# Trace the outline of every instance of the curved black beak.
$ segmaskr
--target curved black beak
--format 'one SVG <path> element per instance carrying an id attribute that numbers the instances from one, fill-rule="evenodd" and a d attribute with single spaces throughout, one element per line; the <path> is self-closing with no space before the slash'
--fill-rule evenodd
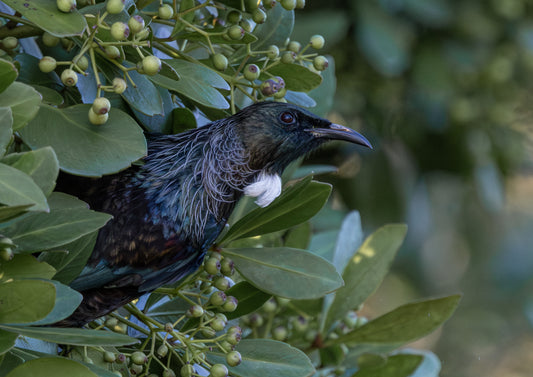
<path id="1" fill-rule="evenodd" d="M 332 123 L 325 127 L 319 127 L 305 130 L 312 134 L 316 137 L 320 138 L 324 138 L 332 140 L 341 140 L 346 141 L 364 146 L 372 149 L 371 143 L 362 135 L 354 130 L 344 126 Z"/>

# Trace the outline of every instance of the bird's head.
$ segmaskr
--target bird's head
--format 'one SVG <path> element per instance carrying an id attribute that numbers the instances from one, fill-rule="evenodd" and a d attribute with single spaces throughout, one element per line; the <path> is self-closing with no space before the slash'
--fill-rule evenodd
<path id="1" fill-rule="evenodd" d="M 250 157 L 250 163 L 252 168 L 266 171 L 273 174 L 279 174 L 293 160 L 314 150 L 328 140 L 342 140 L 372 148 L 368 140 L 357 132 L 349 128 L 335 124 L 295 105 L 269 101 L 257 103 L 246 108 L 234 115 L 236 127 L 239 129 L 238 133 Z"/>

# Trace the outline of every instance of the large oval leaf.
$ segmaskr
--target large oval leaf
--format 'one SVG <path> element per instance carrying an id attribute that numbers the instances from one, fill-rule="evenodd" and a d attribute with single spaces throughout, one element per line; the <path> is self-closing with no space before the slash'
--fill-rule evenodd
<path id="1" fill-rule="evenodd" d="M 326 202 L 332 187 L 328 184 L 313 181 L 308 177 L 285 190 L 280 197 L 275 200 L 268 206 L 264 208 L 259 208 L 253 211 L 235 223 L 226 234 L 221 241 L 227 243 L 235 239 L 254 236 L 273 232 L 289 228 L 306 221 L 317 213 Z"/>
<path id="2" fill-rule="evenodd" d="M 27 323 L 37 321 L 44 318 L 53 310 L 56 291 L 54 285 L 50 282 L 39 280 L 27 279 L 29 280 L 14 280 L 0 284 L 0 323 Z"/>
<path id="3" fill-rule="evenodd" d="M 11 141 L 12 135 L 12 129 L 13 119 L 12 112 L 10 107 L 0 107 L 0 156 L 2 156 L 6 153 L 8 145 Z"/>
<path id="4" fill-rule="evenodd" d="M 267 12 L 268 16 L 265 23 L 257 25 L 253 33 L 259 40 L 253 45 L 253 50 L 266 50 L 271 45 L 276 45 L 283 46 L 291 35 L 294 25 L 294 11 L 288 11 L 279 6 L 277 6 Z"/>
<path id="5" fill-rule="evenodd" d="M 26 377 L 30 376 L 51 377 L 99 377 L 87 367 L 75 361 L 69 359 L 56 357 L 50 357 L 48 358 L 39 358 L 28 361 L 12 370 L 6 377 Z"/>
<path id="6" fill-rule="evenodd" d="M 241 275 L 258 288 L 274 295 L 294 299 L 307 299 L 318 298 L 337 289 L 343 285 L 342 279 L 332 265 L 324 259 L 304 250 L 283 247 L 279 248 L 252 248 L 224 249 L 223 253 L 234 261 L 235 266 Z"/>
<path id="7" fill-rule="evenodd" d="M 10 166 L 0 163 L 0 203 L 11 206 L 17 206 L 32 205 L 28 209 L 32 211 L 48 211 L 48 205 L 46 201 L 46 198 L 41 190 L 28 175 Z"/>
<path id="8" fill-rule="evenodd" d="M 17 246 L 17 251 L 22 252 L 28 252 L 45 250 L 55 248 L 73 241 L 102 227 L 112 217 L 107 214 L 89 210 L 83 202 L 63 193 L 53 193 L 49 198 L 50 207 L 51 209 L 50 213 L 35 213 L 15 222 L 2 230 L 2 233 L 11 238 Z M 75 200 L 83 205 L 76 208 L 62 208 L 65 204 L 63 203 Z"/>
<path id="9" fill-rule="evenodd" d="M 83 346 L 102 345 L 113 345 L 117 346 L 138 343 L 139 340 L 128 336 L 107 331 L 90 330 L 77 328 L 33 327 L 29 326 L 7 325 L 0 325 L 0 329 L 32 338 L 39 339 L 55 343 L 77 345 Z"/>
<path id="10" fill-rule="evenodd" d="M 241 281 L 226 291 L 226 295 L 235 297 L 238 301 L 238 305 L 236 311 L 225 313 L 226 317 L 231 320 L 242 316 L 252 312 L 260 308 L 271 296 L 271 295 L 262 291 L 246 281 Z"/>
<path id="11" fill-rule="evenodd" d="M 43 148 L 32 151 L 20 153 L 12 153 L 2 159 L 2 162 L 24 172 L 30 176 L 36 184 L 40 187 L 44 194 L 48 196 L 54 188 L 59 171 L 59 164 L 54 151 L 51 147 L 45 147 Z"/>
<path id="12" fill-rule="evenodd" d="M 49 279 L 53 277 L 56 271 L 53 267 L 46 263 L 38 261 L 33 255 L 16 254 L 14 258 L 11 261 L 3 262 L 0 267 L 0 282 L 4 282 L 13 279 L 21 279 L 38 278 Z"/>
<path id="13" fill-rule="evenodd" d="M 104 174 L 114 173 L 127 167 L 134 161 L 146 155 L 146 142 L 142 130 L 132 118 L 121 110 L 112 108 L 109 114 L 109 122 L 100 126 L 92 125 L 88 120 L 88 112 L 91 105 L 76 105 L 63 109 L 59 109 L 45 105 L 41 105 L 38 116 L 20 131 L 21 136 L 32 149 L 48 146 L 52 146 L 57 156 L 62 170 L 78 175 L 98 177 Z"/>
<path id="14" fill-rule="evenodd" d="M 34 118 L 39 110 L 39 105 L 41 102 L 41 97 L 40 93 L 30 86 L 16 81 L 11 84 L 7 89 L 0 94 L 0 107 L 10 107 L 12 112 L 13 120 L 13 130 L 17 130 L 25 126 L 28 122 Z"/>
<path id="15" fill-rule="evenodd" d="M 378 288 L 388 271 L 397 252 L 405 237 L 407 226 L 403 224 L 392 224 L 382 227 L 369 236 L 347 263 L 343 273 L 343 278 L 345 282 L 345 286 L 337 291 L 334 299 L 329 309 L 324 328 L 327 330 L 334 321 L 342 317 L 350 310 L 357 308 L 371 294 Z M 357 229 L 348 230 L 349 223 L 344 223 L 339 235 L 336 253 L 340 253 L 345 249 L 350 250 L 348 233 L 344 236 L 343 232 L 352 232 L 355 236 Z M 345 257 L 339 257 L 338 266 L 343 268 Z"/>
<path id="16" fill-rule="evenodd" d="M 56 292 L 56 296 L 53 310 L 43 319 L 30 323 L 32 325 L 46 325 L 55 323 L 68 317 L 74 312 L 81 302 L 83 298 L 82 294 L 67 286 L 55 281 L 49 281 L 55 286 Z"/>
<path id="17" fill-rule="evenodd" d="M 411 377 L 413 374 L 423 361 L 423 356 L 419 355 L 399 354 L 388 357 L 384 363 L 378 366 L 372 365 L 368 367 L 362 367 L 351 377 L 373 377 L 377 376 L 382 377 Z"/>
<path id="18" fill-rule="evenodd" d="M 311 70 L 304 66 L 297 64 L 279 64 L 269 69 L 269 74 L 282 77 L 284 80 L 288 90 L 299 92 L 307 92 L 319 86 L 322 81 L 321 75 L 311 71 Z"/>
<path id="19" fill-rule="evenodd" d="M 18 336 L 19 335 L 15 334 L 0 330 L 0 355 L 2 355 L 11 349 L 15 344 L 15 342 Z M 2 364 L 1 360 L 0 362 L 0 366 Z"/>
<path id="20" fill-rule="evenodd" d="M 0 59 L 0 93 L 4 91 L 15 80 L 18 75 L 18 71 L 13 63 L 6 60 Z"/>
<path id="21" fill-rule="evenodd" d="M 65 13 L 59 10 L 55 1 L 45 0 L 33 0 L 30 2 L 26 0 L 5 0 L 4 2 L 21 14 L 27 19 L 44 30 L 58 37 L 62 37 L 80 35 L 85 29 L 87 25 L 84 17 L 76 11 Z"/>
<path id="22" fill-rule="evenodd" d="M 295 377 L 304 377 L 312 375 L 315 370 L 309 358 L 300 350 L 285 343 L 277 341 L 264 339 L 244 339 L 237 345 L 236 350 L 242 354 L 242 363 L 238 366 L 229 368 L 230 374 L 235 377 L 257 377 L 272 376 Z M 214 363 L 225 363 L 225 355 L 220 353 L 208 353 L 208 360 Z"/>

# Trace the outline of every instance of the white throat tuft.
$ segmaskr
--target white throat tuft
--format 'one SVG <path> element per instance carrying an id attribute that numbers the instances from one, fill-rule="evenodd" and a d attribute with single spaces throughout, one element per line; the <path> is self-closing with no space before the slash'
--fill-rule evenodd
<path id="1" fill-rule="evenodd" d="M 282 188 L 282 182 L 280 176 L 276 174 L 268 174 L 262 171 L 257 177 L 254 183 L 249 185 L 244 188 L 244 192 L 246 196 L 257 197 L 255 203 L 261 207 L 265 207 L 269 205 L 272 201 L 280 195 Z"/>

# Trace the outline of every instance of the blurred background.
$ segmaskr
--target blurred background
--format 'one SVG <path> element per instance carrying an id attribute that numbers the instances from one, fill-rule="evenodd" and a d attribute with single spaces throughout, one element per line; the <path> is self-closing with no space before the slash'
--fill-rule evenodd
<path id="1" fill-rule="evenodd" d="M 410 300 L 460 292 L 464 295 L 459 309 L 442 330 L 414 345 L 434 350 L 442 361 L 441 377 L 520 377 L 533 375 L 533 150 L 533 102 L 531 96 L 533 69 L 533 0 L 311 0 L 303 11 L 297 11 L 294 39 L 304 42 L 313 34 L 320 33 L 327 39 L 326 53 L 332 56 L 337 77 L 337 91 L 329 117 L 336 122 L 361 130 L 374 144 L 374 150 L 368 152 L 342 143 L 311 158 L 322 162 L 326 159 L 340 167 L 338 175 L 324 176 L 336 185 L 335 206 L 360 210 L 363 227 L 367 234 L 385 223 L 404 222 L 409 226 L 408 237 L 398 256 L 393 271 L 376 294 L 364 305 L 367 316 L 378 315 Z"/>

